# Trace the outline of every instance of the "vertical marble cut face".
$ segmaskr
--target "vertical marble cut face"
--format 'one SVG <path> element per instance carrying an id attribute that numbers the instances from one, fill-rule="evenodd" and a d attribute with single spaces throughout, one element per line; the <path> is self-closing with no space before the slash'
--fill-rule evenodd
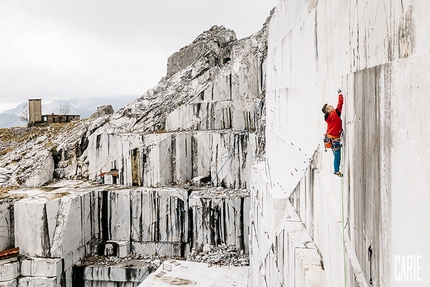
<path id="1" fill-rule="evenodd" d="M 158 243 L 165 242 L 167 247 L 159 253 L 171 256 L 185 256 L 194 248 L 199 248 L 206 244 L 230 244 L 248 253 L 248 246 L 244 234 L 247 229 L 249 201 L 248 193 L 222 189 L 216 193 L 217 187 L 210 190 L 202 189 L 195 195 L 189 197 L 191 190 L 176 188 L 164 188 L 150 189 L 144 188 L 116 189 L 112 185 L 108 190 L 94 185 L 94 190 L 83 188 L 69 192 L 60 192 L 68 189 L 64 188 L 57 192 L 41 193 L 15 202 L 13 211 L 15 216 L 13 230 L 9 228 L 9 232 L 14 232 L 15 245 L 20 247 L 20 253 L 30 257 L 55 258 L 65 258 L 81 248 L 87 248 L 87 253 L 104 254 L 103 248 L 108 248 L 107 242 L 112 242 L 109 254 L 119 256 L 128 250 L 143 254 L 152 254 Z M 98 242 L 105 242 L 105 245 L 93 245 Z"/>
<path id="2" fill-rule="evenodd" d="M 297 253 L 286 256 L 285 249 L 268 250 L 272 244 L 278 246 L 279 241 L 288 242 L 287 227 L 280 226 L 277 233 L 266 227 L 279 220 L 279 210 L 270 211 L 273 194 L 281 190 L 289 200 L 321 254 L 327 286 L 343 285 L 343 261 L 338 260 L 348 247 L 347 269 L 351 270 L 351 286 L 360 282 L 376 285 L 396 285 L 394 259 L 399 255 L 430 254 L 420 248 L 427 233 L 414 223 L 414 218 L 429 218 L 428 202 L 429 166 L 426 160 L 429 152 L 422 148 L 429 139 L 428 126 L 429 117 L 428 84 L 424 74 L 430 65 L 428 19 L 423 11 L 428 11 L 430 3 L 421 1 L 332 1 L 279 1 L 270 23 L 268 43 L 266 93 L 267 114 L 266 129 L 266 166 L 261 170 L 267 175 L 262 178 L 253 173 L 255 190 L 251 196 L 254 208 L 252 223 L 256 228 L 253 244 L 259 250 L 267 251 L 252 260 L 254 283 L 250 286 L 259 286 L 263 278 L 257 271 L 261 269 L 265 271 L 268 286 L 280 278 L 285 281 L 276 283 L 287 284 L 291 273 L 267 262 L 266 258 L 272 256 L 289 260 L 304 260 L 308 257 Z M 339 87 L 345 98 L 341 117 L 343 121 L 342 179 L 333 176 L 333 156 L 331 151 L 324 152 L 322 137 L 327 128 L 320 108 L 326 103 L 336 106 Z M 259 185 L 261 180 L 269 182 L 266 186 Z M 426 260 L 420 267 L 429 266 Z M 339 221 L 345 226 L 339 230 Z M 265 241 L 264 231 L 270 240 Z M 298 283 L 302 278 L 292 278 Z M 418 148 L 420 153 L 410 152 Z"/>

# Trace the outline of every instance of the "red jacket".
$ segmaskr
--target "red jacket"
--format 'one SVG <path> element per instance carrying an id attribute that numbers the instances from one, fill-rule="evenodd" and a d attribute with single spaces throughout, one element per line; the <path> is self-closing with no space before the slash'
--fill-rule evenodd
<path id="1" fill-rule="evenodd" d="M 327 123 L 327 135 L 329 135 L 336 138 L 339 138 L 342 131 L 342 122 L 341 117 L 340 119 L 343 103 L 343 96 L 340 92 L 338 98 L 338 103 L 336 109 L 328 114 L 325 115 L 325 120 Z"/>

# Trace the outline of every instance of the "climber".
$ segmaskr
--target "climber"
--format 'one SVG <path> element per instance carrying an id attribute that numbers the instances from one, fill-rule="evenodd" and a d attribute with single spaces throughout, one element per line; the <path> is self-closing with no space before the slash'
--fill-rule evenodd
<path id="1" fill-rule="evenodd" d="M 338 104 L 335 110 L 333 106 L 326 104 L 322 107 L 322 111 L 325 115 L 324 118 L 327 124 L 327 130 L 324 136 L 324 143 L 326 148 L 331 148 L 333 152 L 334 156 L 334 174 L 340 177 L 344 175 L 339 171 L 340 167 L 341 153 L 341 135 L 343 130 L 342 127 L 341 113 L 343 104 L 343 96 L 341 91 L 339 88 L 338 93 Z"/>

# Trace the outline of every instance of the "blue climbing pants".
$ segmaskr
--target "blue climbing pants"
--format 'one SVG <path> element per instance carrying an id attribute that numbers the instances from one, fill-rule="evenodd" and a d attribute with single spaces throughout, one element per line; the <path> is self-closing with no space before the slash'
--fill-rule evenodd
<path id="1" fill-rule="evenodd" d="M 340 167 L 341 155 L 341 146 L 340 141 L 338 142 L 333 141 L 332 145 L 332 149 L 334 156 L 334 173 L 339 172 Z"/>

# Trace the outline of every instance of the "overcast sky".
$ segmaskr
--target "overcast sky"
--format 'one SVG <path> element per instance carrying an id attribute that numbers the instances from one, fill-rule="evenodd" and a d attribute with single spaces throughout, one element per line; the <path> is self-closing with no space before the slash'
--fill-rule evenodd
<path id="1" fill-rule="evenodd" d="M 222 25 L 227 28 L 235 30 L 238 38 L 246 37 L 260 30 L 270 11 L 276 5 L 277 0 L 157 0 L 150 1 L 140 0 L 73 0 L 68 1 L 48 0 L 27 1 L 15 0 L 0 0 L 0 112 L 13 107 L 29 98 L 41 98 L 45 102 L 62 98 L 105 97 L 128 95 L 140 96 L 148 89 L 156 85 L 166 72 L 167 58 L 176 51 L 192 42 L 199 34 L 215 25 Z"/>

